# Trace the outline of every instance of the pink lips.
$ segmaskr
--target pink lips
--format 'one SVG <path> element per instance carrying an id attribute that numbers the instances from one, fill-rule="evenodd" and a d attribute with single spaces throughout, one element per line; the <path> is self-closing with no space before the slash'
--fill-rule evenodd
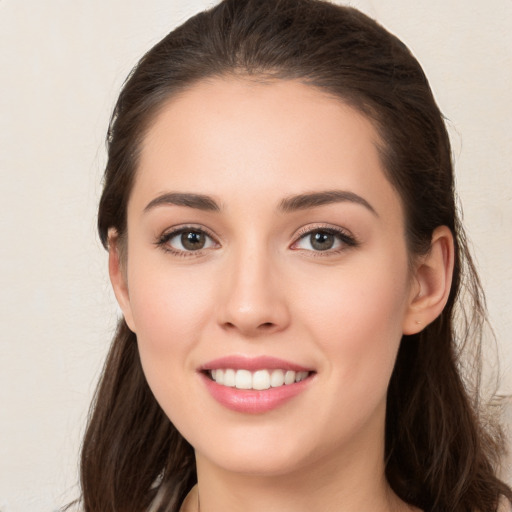
<path id="1" fill-rule="evenodd" d="M 238 369 L 245 369 L 251 371 L 255 371 L 261 369 L 278 369 L 298 371 L 308 371 L 309 369 L 299 365 L 280 359 L 267 356 L 261 356 L 253 358 L 238 356 L 234 355 L 213 360 L 201 366 L 200 370 L 223 369 L 227 368 Z"/>
<path id="2" fill-rule="evenodd" d="M 297 372 L 311 370 L 300 365 L 283 360 L 266 356 L 251 358 L 236 356 L 228 356 L 211 361 L 199 367 L 200 375 L 206 387 L 214 399 L 225 407 L 236 412 L 257 414 L 267 412 L 277 408 L 302 392 L 308 387 L 312 379 L 312 374 L 302 381 L 263 390 L 243 390 L 218 384 L 207 374 L 207 370 L 224 369 L 244 369 L 252 372 L 263 369 L 272 370 L 272 369 L 291 370 Z"/>

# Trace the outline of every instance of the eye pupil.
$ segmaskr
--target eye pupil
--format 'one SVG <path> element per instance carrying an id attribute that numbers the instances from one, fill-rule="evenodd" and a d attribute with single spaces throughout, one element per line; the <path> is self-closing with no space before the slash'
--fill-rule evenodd
<path id="1" fill-rule="evenodd" d="M 312 247 L 320 251 L 325 250 L 331 249 L 334 245 L 335 239 L 334 235 L 330 233 L 318 231 L 311 235 L 311 243 Z"/>
<path id="2" fill-rule="evenodd" d="M 188 231 L 181 234 L 181 242 L 184 248 L 188 250 L 198 250 L 203 248 L 206 242 L 204 233 L 193 231 Z"/>

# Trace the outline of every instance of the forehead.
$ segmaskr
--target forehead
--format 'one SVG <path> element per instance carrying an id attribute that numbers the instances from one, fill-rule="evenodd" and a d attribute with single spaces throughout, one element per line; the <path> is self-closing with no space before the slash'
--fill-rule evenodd
<path id="1" fill-rule="evenodd" d="M 383 172 L 378 149 L 381 142 L 371 121 L 341 100 L 315 88 L 296 81 L 272 81 L 264 82 L 235 78 L 217 78 L 198 83 L 164 104 L 149 129 L 143 142 L 134 190 L 134 194 L 147 200 L 158 194 L 174 190 L 250 199 L 259 193 L 267 202 L 278 201 L 283 195 L 338 188 L 343 188 L 358 194 L 376 194 L 396 202 L 397 198 Z"/>

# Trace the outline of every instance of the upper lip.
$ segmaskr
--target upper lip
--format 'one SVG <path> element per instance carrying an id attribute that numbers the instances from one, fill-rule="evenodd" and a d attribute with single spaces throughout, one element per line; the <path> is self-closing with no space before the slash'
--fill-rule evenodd
<path id="1" fill-rule="evenodd" d="M 212 360 L 202 365 L 199 369 L 200 371 L 204 371 L 216 369 L 232 369 L 236 370 L 241 369 L 245 369 L 251 371 L 255 371 L 265 369 L 275 369 L 290 370 L 298 372 L 301 371 L 311 371 L 313 370 L 296 363 L 273 357 L 267 356 L 250 357 L 237 355 L 230 355 Z"/>

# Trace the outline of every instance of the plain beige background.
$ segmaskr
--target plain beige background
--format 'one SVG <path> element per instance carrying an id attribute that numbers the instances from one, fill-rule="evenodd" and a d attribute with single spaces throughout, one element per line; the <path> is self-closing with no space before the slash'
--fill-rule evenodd
<path id="1" fill-rule="evenodd" d="M 205 0 L 0 0 L 0 459 L 0 512 L 51 512 L 77 494 L 77 458 L 88 407 L 114 327 L 117 312 L 108 283 L 106 256 L 95 235 L 95 214 L 105 156 L 103 140 L 111 110 L 123 80 L 140 55 L 178 23 L 212 2 Z M 374 17 L 404 40 L 421 61 L 448 122 L 452 139 L 460 195 L 467 227 L 487 292 L 490 314 L 499 342 L 502 379 L 500 394 L 512 394 L 511 298 L 512 284 L 512 0 L 358 0 L 350 3 Z"/>

